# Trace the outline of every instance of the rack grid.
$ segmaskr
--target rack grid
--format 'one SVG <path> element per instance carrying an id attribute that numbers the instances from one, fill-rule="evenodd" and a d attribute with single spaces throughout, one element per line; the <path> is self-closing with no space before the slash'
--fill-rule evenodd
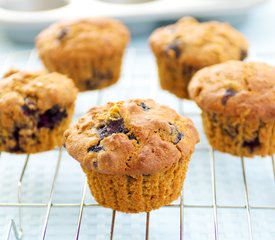
<path id="1" fill-rule="evenodd" d="M 159 89 L 157 81 L 157 72 L 153 57 L 148 50 L 136 49 L 128 49 L 125 58 L 121 80 L 114 86 L 104 90 L 85 93 L 81 93 L 77 101 L 74 121 L 93 105 L 100 105 L 108 101 L 138 97 L 142 98 L 149 97 L 174 108 L 180 113 L 192 118 L 200 132 L 201 140 L 191 161 L 184 189 L 179 199 L 170 205 L 149 213 L 132 215 L 119 213 L 99 206 L 88 193 L 87 181 L 81 172 L 74 172 L 76 168 L 80 168 L 77 164 L 71 165 L 72 160 L 61 147 L 47 153 L 19 156 L 0 152 L 0 237 L 6 240 L 11 239 L 78 239 L 197 239 L 255 239 L 275 240 L 275 161 L 274 156 L 250 159 L 239 158 L 217 152 L 208 145 L 202 130 L 200 119 L 200 111 L 192 101 L 180 100 L 168 93 Z M 0 58 L 3 72 L 12 65 L 24 69 L 33 70 L 41 67 L 35 50 L 9 54 Z M 251 58 L 272 62 L 275 58 L 275 53 L 262 53 L 256 52 Z M 73 210 L 74 214 L 69 215 L 68 219 L 75 218 L 72 223 L 66 224 L 66 213 L 60 216 L 52 213 L 57 209 Z M 45 184 L 35 177 L 37 171 L 44 174 L 45 178 L 50 184 Z M 68 165 L 62 174 L 65 178 L 60 176 L 63 164 Z M 34 226 L 38 230 L 34 233 L 27 229 Z M 60 237 L 57 232 L 71 230 Z M 39 209 L 44 211 L 34 214 L 31 209 Z M 51 223 L 52 219 L 58 219 L 62 222 Z M 90 229 L 97 230 L 89 236 Z M 169 222 L 160 225 L 167 218 Z M 92 226 L 88 219 L 94 219 Z M 87 213 L 90 208 L 95 213 Z M 31 216 L 36 216 L 33 224 Z M 225 226 L 226 222 L 235 226 Z M 59 184 L 58 179 L 65 182 Z M 130 231 L 122 227 L 129 227 Z M 173 211 L 172 217 L 168 215 Z M 167 228 L 166 232 L 161 228 Z M 203 228 L 202 224 L 208 225 Z M 260 211 L 258 215 L 254 213 Z"/>

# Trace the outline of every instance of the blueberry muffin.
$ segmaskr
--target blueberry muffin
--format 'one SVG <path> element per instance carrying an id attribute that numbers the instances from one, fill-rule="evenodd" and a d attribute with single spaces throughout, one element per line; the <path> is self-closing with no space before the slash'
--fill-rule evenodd
<path id="1" fill-rule="evenodd" d="M 235 155 L 250 157 L 257 155 L 265 156 L 275 154 L 275 68 L 266 64 L 253 62 L 249 63 L 245 63 L 240 61 L 228 61 L 228 62 L 216 65 L 200 70 L 192 79 L 189 86 L 189 91 L 191 98 L 195 100 L 202 110 L 202 118 L 205 131 L 210 143 L 215 149 Z"/>
<path id="2" fill-rule="evenodd" d="M 58 22 L 47 28 L 39 34 L 36 40 L 36 44 L 40 58 L 48 70 L 62 73 L 74 80 L 76 85 L 80 91 L 99 89 L 109 86 L 117 82 L 120 76 L 120 70 L 122 62 L 123 54 L 130 37 L 128 30 L 123 24 L 113 19 L 101 18 L 90 18 L 78 20 Z"/>
<path id="3" fill-rule="evenodd" d="M 156 209 L 171 202 L 179 197 L 183 184 L 189 161 L 195 145 L 199 139 L 198 134 L 191 120 L 177 114 L 174 110 L 156 103 L 152 100 L 130 100 L 125 102 L 109 103 L 105 106 L 92 108 L 87 114 L 80 118 L 75 126 L 65 132 L 64 140 L 67 150 L 80 164 L 87 176 L 88 183 L 93 196 L 100 205 L 120 211 L 129 213 L 146 212 Z"/>
<path id="4" fill-rule="evenodd" d="M 247 56 L 248 44 L 242 34 L 229 25 L 225 23 L 211 21 L 211 22 L 200 23 L 193 18 L 189 17 L 184 17 L 174 24 L 154 30 L 150 38 L 150 44 L 157 61 L 160 83 L 162 88 L 171 92 L 180 98 L 185 98 L 189 99 L 189 95 L 187 89 L 190 80 L 194 73 L 200 69 L 207 66 L 227 61 L 228 60 L 242 60 Z"/>
<path id="5" fill-rule="evenodd" d="M 74 110 L 74 103 L 76 98 L 77 90 L 72 80 L 58 73 L 28 72 L 13 70 L 5 75 L 0 81 L 0 151 L 4 151 L 14 153 L 35 153 L 49 150 L 57 146 L 62 145 L 62 137 L 64 132 L 69 126 Z"/>

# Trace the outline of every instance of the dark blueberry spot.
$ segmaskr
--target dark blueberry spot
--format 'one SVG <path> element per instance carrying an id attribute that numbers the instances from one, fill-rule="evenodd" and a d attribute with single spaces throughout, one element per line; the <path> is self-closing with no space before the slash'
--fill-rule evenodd
<path id="1" fill-rule="evenodd" d="M 36 113 L 36 110 L 32 109 L 30 109 L 28 105 L 24 104 L 21 108 L 24 114 L 28 116 L 33 115 Z"/>
<path id="2" fill-rule="evenodd" d="M 175 55 L 176 59 L 177 57 L 178 59 L 181 54 L 181 45 L 179 41 L 174 41 L 176 42 L 173 42 L 169 45 L 167 46 L 165 51 L 168 53 L 169 51 L 173 51 Z"/>
<path id="3" fill-rule="evenodd" d="M 95 161 L 92 163 L 94 168 L 97 168 L 98 167 L 98 163 Z"/>
<path id="4" fill-rule="evenodd" d="M 58 34 L 57 39 L 60 41 L 62 41 L 67 35 L 69 31 L 70 30 L 66 27 L 64 28 L 62 28 Z"/>
<path id="5" fill-rule="evenodd" d="M 55 105 L 50 109 L 49 109 L 42 114 L 39 115 L 38 120 L 37 127 L 40 128 L 47 128 L 52 129 L 57 125 L 65 118 L 67 117 L 67 112 L 66 110 L 62 110 L 59 105 Z"/>
<path id="6" fill-rule="evenodd" d="M 36 140 L 36 134 L 34 133 L 32 133 L 30 137 L 34 140 L 35 138 Z"/>
<path id="7" fill-rule="evenodd" d="M 185 63 L 182 67 L 182 73 L 185 80 L 190 80 L 196 70 L 196 68 L 194 66 L 186 64 Z"/>
<path id="8" fill-rule="evenodd" d="M 248 148 L 251 154 L 257 147 L 261 146 L 260 145 L 259 139 L 258 135 L 256 138 L 250 141 L 244 141 L 242 145 L 242 147 Z"/>
<path id="9" fill-rule="evenodd" d="M 239 131 L 238 126 L 233 126 L 229 125 L 227 126 L 222 129 L 223 133 L 231 137 L 232 138 L 234 138 L 238 135 Z"/>
<path id="10" fill-rule="evenodd" d="M 137 105 L 141 106 L 141 108 L 145 111 L 150 110 L 148 109 L 152 109 L 143 102 L 141 102 L 141 103 Z"/>
<path id="11" fill-rule="evenodd" d="M 174 144 L 177 144 L 184 136 L 184 134 L 179 131 L 176 125 L 170 122 L 169 123 L 171 129 L 171 133 L 172 135 L 176 135 L 175 139 L 173 141 Z"/>
<path id="12" fill-rule="evenodd" d="M 178 132 L 175 139 L 173 143 L 176 144 L 182 139 L 184 135 L 182 134 L 184 133 Z"/>
<path id="13" fill-rule="evenodd" d="M 28 116 L 32 116 L 36 114 L 37 112 L 37 110 L 35 109 L 31 109 L 30 106 L 29 106 L 25 104 L 21 107 L 21 108 L 24 114 Z"/>
<path id="14" fill-rule="evenodd" d="M 11 148 L 10 147 L 10 152 L 12 152 L 16 153 L 21 152 L 23 151 L 21 147 L 20 146 L 20 132 L 21 128 L 17 127 L 16 126 L 12 134 L 12 137 L 15 142 L 15 146 Z"/>
<path id="15" fill-rule="evenodd" d="M 18 127 L 15 127 L 15 128 L 12 134 L 13 139 L 17 142 L 19 142 L 20 134 L 20 130 L 22 130 Z"/>
<path id="16" fill-rule="evenodd" d="M 244 60 L 247 56 L 247 51 L 242 49 L 240 51 L 240 60 Z"/>
<path id="17" fill-rule="evenodd" d="M 27 97 L 26 99 L 25 97 L 25 103 L 21 108 L 21 109 L 25 115 L 30 116 L 35 115 L 36 111 L 37 113 L 37 108 L 35 100 L 34 100 L 31 98 Z"/>
<path id="18" fill-rule="evenodd" d="M 132 133 L 131 132 L 128 136 L 128 139 L 131 140 L 137 140 L 136 136 Z"/>
<path id="19" fill-rule="evenodd" d="M 232 89 L 227 89 L 225 92 L 224 96 L 222 97 L 221 101 L 223 105 L 226 105 L 228 100 L 229 100 L 229 98 L 234 96 L 236 95 L 236 91 Z"/>
<path id="20" fill-rule="evenodd" d="M 88 147 L 88 152 L 98 152 L 102 150 L 103 150 L 103 146 L 100 146 L 99 144 L 94 146 L 93 146 L 89 148 Z"/>
<path id="21" fill-rule="evenodd" d="M 127 134 L 129 132 L 128 130 L 124 128 L 124 120 L 122 118 L 118 118 L 120 119 L 110 120 L 108 121 L 106 125 L 104 125 L 97 129 L 98 132 L 100 136 L 100 140 L 101 140 L 106 137 L 115 133 L 123 133 Z"/>

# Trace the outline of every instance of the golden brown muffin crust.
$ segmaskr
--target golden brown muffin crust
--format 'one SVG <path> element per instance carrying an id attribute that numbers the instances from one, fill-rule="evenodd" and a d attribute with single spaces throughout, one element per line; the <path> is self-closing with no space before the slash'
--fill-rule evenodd
<path id="1" fill-rule="evenodd" d="M 77 94 L 77 90 L 72 80 L 58 73 L 30 72 L 20 71 L 13 69 L 4 75 L 4 78 L 0 80 L 0 150 L 18 153 L 30 153 L 44 151 L 51 149 L 60 144 L 62 134 L 69 124 L 74 110 L 74 102 Z"/>
<path id="2" fill-rule="evenodd" d="M 37 100 L 36 105 L 41 111 L 46 110 L 53 106 L 55 104 L 62 106 L 69 106 L 73 104 L 77 93 L 77 90 L 73 83 L 73 81 L 65 76 L 57 73 L 48 73 L 40 71 L 34 72 L 21 71 L 12 69 L 4 75 L 4 78 L 0 80 L 0 107 L 2 111 L 9 108 L 6 104 L 13 104 L 14 107 L 24 105 L 24 99 L 29 97 Z"/>
<path id="3" fill-rule="evenodd" d="M 101 173 L 110 174 L 151 174 L 170 167 L 174 163 L 187 156 L 194 150 L 194 146 L 199 140 L 198 134 L 191 120 L 179 115 L 173 110 L 165 106 L 160 105 L 151 100 L 145 100 L 137 99 L 124 102 L 109 103 L 105 106 L 92 108 L 87 114 L 80 118 L 76 125 L 65 132 L 64 137 L 65 146 L 70 154 L 82 164 L 85 168 L 92 169 Z"/>
<path id="4" fill-rule="evenodd" d="M 275 120 L 275 67 L 262 63 L 253 62 L 247 63 L 239 61 L 228 61 L 228 62 L 208 67 L 201 70 L 193 77 L 189 86 L 189 91 L 190 95 L 203 110 L 210 112 L 221 113 L 226 116 L 235 116 L 244 119 L 255 119 L 267 122 Z"/>
<path id="5" fill-rule="evenodd" d="M 174 24 L 156 29 L 152 34 L 150 38 L 150 44 L 154 53 L 157 55 L 162 54 L 166 54 L 177 59 L 180 62 L 188 63 L 194 67 L 198 67 L 199 68 L 221 62 L 234 59 L 239 60 L 245 58 L 247 54 L 248 44 L 243 35 L 228 24 L 213 21 L 201 23 L 191 17 L 184 17 Z"/>
<path id="6" fill-rule="evenodd" d="M 128 43 L 130 36 L 126 27 L 117 20 L 104 18 L 89 18 L 85 19 L 59 22 L 52 25 L 39 34 L 36 40 L 36 45 L 39 51 L 39 53 L 43 55 L 44 53 L 51 54 L 53 58 L 56 54 L 56 59 L 69 57 L 77 55 L 76 56 L 89 59 L 91 58 L 91 53 L 97 57 L 102 56 L 112 57 L 114 54 L 122 52 Z"/>

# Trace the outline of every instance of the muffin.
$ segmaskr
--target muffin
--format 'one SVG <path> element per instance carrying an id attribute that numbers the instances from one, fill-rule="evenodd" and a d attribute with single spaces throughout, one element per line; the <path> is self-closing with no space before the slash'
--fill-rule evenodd
<path id="1" fill-rule="evenodd" d="M 57 146 L 62 145 L 62 139 L 64 131 L 68 128 L 74 111 L 74 103 L 76 98 L 77 90 L 72 80 L 58 73 L 27 72 L 16 70 L 12 70 L 5 75 L 0 81 L 0 151 L 4 151 L 14 153 L 35 153 L 49 150 Z"/>
<path id="2" fill-rule="evenodd" d="M 156 103 L 152 100 L 142 100 L 137 99 L 123 102 L 109 103 L 105 106 L 92 108 L 87 114 L 80 118 L 75 126 L 65 132 L 64 137 L 65 145 L 70 155 L 80 162 L 82 168 L 86 174 L 91 193 L 100 205 L 120 211 L 128 213 L 148 212 L 170 203 L 178 198 L 181 192 L 189 161 L 195 145 L 199 139 L 198 134 L 191 120 L 177 114 L 174 110 Z"/>
<path id="3" fill-rule="evenodd" d="M 177 96 L 177 97 L 189 99 L 189 95 L 187 90 L 189 82 L 195 72 L 204 67 L 230 60 L 242 60 L 247 56 L 248 44 L 242 34 L 229 25 L 225 23 L 211 21 L 211 22 L 200 23 L 193 18 L 189 17 L 185 17 L 176 22 L 175 24 L 160 28 L 155 30 L 150 37 L 150 44 L 157 61 L 160 84 L 162 88 L 169 91 Z"/>
<path id="4" fill-rule="evenodd" d="M 40 57 L 46 68 L 50 71 L 55 71 L 64 74 L 73 79 L 76 85 L 80 91 L 99 89 L 109 86 L 117 82 L 120 76 L 120 70 L 122 62 L 123 54 L 130 37 L 128 30 L 123 24 L 116 20 L 104 18 L 90 18 L 78 20 L 58 22 L 52 25 L 40 33 L 36 40 L 36 46 Z"/>
<path id="5" fill-rule="evenodd" d="M 275 153 L 275 68 L 266 64 L 253 62 L 247 63 L 239 61 L 227 61 L 229 62 L 219 64 L 205 68 L 196 73 L 192 79 L 189 86 L 189 91 L 191 98 L 195 100 L 202 110 L 202 119 L 205 132 L 210 143 L 215 149 L 235 155 L 240 156 L 252 157 L 256 155 L 267 156 Z"/>

